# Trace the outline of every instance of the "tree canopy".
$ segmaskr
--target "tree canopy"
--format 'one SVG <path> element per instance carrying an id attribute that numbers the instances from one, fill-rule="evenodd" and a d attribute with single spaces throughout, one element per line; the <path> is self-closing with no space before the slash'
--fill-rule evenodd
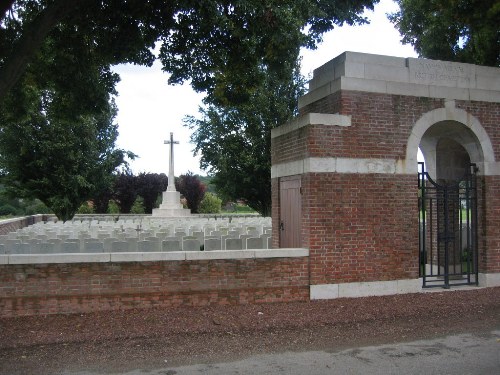
<path id="1" fill-rule="evenodd" d="M 420 56 L 428 58 L 470 63 L 491 66 L 500 66 L 500 2 L 496 0 L 396 0 L 401 9 L 389 17 L 403 37 L 402 42 L 411 44 Z"/>
<path id="2" fill-rule="evenodd" d="M 190 82 L 194 89 L 215 95 L 223 100 L 233 100 L 246 97 L 247 88 L 263 78 L 259 66 L 263 64 L 279 72 L 282 63 L 296 57 L 301 46 L 313 47 L 323 33 L 332 29 L 336 25 L 361 23 L 365 21 L 360 15 L 365 7 L 372 9 L 377 0 L 297 0 L 286 2 L 279 0 L 258 0 L 208 1 L 128 0 L 19 0 L 8 2 L 0 27 L 0 98 L 13 87 L 43 45 L 47 37 L 62 29 L 76 35 L 86 43 L 92 58 L 101 62 L 103 67 L 126 62 L 151 65 L 155 58 L 152 49 L 158 40 L 161 45 L 159 57 L 170 76 L 170 83 Z"/>
<path id="3" fill-rule="evenodd" d="M 271 216 L 271 129 L 285 123 L 297 113 L 298 98 L 304 93 L 304 80 L 300 74 L 299 63 L 285 63 L 289 75 L 283 76 L 266 71 L 264 82 L 254 90 L 248 102 L 231 105 L 210 104 L 200 110 L 201 118 L 190 116 L 185 119 L 185 124 L 193 130 L 191 140 L 196 146 L 195 151 L 201 153 L 201 164 L 213 177 L 212 182 L 220 196 L 233 200 L 244 198 L 250 207 L 265 216 Z"/>

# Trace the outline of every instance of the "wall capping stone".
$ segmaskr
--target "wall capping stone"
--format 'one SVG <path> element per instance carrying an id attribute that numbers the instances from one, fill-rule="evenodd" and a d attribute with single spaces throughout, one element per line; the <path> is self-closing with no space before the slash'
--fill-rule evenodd
<path id="1" fill-rule="evenodd" d="M 44 264 L 75 263 L 98 263 L 109 262 L 113 263 L 126 262 L 172 261 L 197 260 L 216 260 L 239 259 L 262 258 L 283 258 L 306 257 L 309 255 L 309 250 L 304 248 L 290 249 L 282 249 L 246 250 L 223 250 L 183 252 L 127 252 L 105 253 L 71 253 L 49 254 L 10 254 L 0 255 L 0 264 L 4 265 L 13 264 Z"/>
<path id="2" fill-rule="evenodd" d="M 299 109 L 340 90 L 347 90 L 410 96 L 421 96 L 433 98 L 439 98 L 496 102 L 500 101 L 500 68 L 489 67 L 445 61 L 416 58 L 406 58 L 360 53 L 347 51 L 313 71 L 313 78 L 309 83 L 309 92 L 299 99 Z"/>
<path id="3" fill-rule="evenodd" d="M 351 116 L 340 115 L 338 114 L 314 113 L 308 113 L 292 120 L 287 123 L 280 126 L 271 130 L 271 138 L 275 138 L 282 135 L 286 134 L 299 129 L 306 126 L 313 125 L 336 126 L 340 126 L 344 127 L 351 126 Z"/>

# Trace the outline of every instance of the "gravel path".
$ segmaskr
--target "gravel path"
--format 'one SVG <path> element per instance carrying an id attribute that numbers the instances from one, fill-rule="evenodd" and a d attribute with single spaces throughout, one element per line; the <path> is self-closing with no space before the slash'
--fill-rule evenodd
<path id="1" fill-rule="evenodd" d="M 153 369 L 169 366 L 235 360 L 254 354 L 277 353 L 287 351 L 332 350 L 440 337 L 451 334 L 482 332 L 500 328 L 500 288 L 491 288 L 350 299 L 342 299 L 302 303 L 204 307 L 118 311 L 77 315 L 59 315 L 0 319 L 0 374 L 62 374 L 68 371 L 89 370 L 104 373 L 119 373 L 138 368 Z"/>

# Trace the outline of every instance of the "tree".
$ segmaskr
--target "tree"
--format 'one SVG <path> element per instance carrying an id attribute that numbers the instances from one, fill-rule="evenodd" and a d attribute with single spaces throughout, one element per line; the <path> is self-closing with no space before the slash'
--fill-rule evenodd
<path id="1" fill-rule="evenodd" d="M 304 81 L 300 74 L 299 63 L 288 64 L 288 76 L 282 77 L 267 71 L 264 84 L 255 89 L 249 102 L 232 106 L 212 104 L 200 109 L 203 118 L 186 117 L 184 124 L 194 131 L 190 140 L 196 145 L 195 151 L 201 154 L 201 166 L 208 171 L 219 195 L 234 200 L 244 197 L 250 207 L 265 216 L 271 216 L 271 174 L 270 133 L 272 128 L 283 124 L 292 118 L 296 113 L 298 98 L 304 91 Z"/>
<path id="2" fill-rule="evenodd" d="M 46 204 L 63 221 L 70 219 L 82 203 L 99 191 L 105 190 L 112 182 L 112 173 L 119 166 L 125 164 L 125 157 L 133 154 L 115 148 L 115 142 L 118 135 L 117 128 L 113 123 L 116 113 L 116 107 L 112 98 L 118 78 L 104 61 L 96 58 L 91 42 L 82 37 L 72 25 L 58 24 L 40 43 L 39 52 L 33 56 L 10 91 L 2 93 L 4 98 L 0 102 L 0 167 L 6 175 L 5 183 L 10 193 L 20 197 L 37 198 Z M 8 42 L 15 44 L 24 25 L 24 17 L 29 24 L 30 14 L 36 13 L 40 2 L 16 2 L 19 13 L 5 19 L 0 30 L 0 42 L 7 52 L 16 53 Z M 0 61 L 0 70 L 8 66 L 8 56 Z"/>
<path id="3" fill-rule="evenodd" d="M 94 194 L 91 199 L 96 213 L 100 214 L 104 214 L 108 213 L 109 204 L 113 196 L 112 190 L 112 186 L 114 186 L 115 182 L 113 179 L 112 185 L 104 187 L 99 191 Z"/>
<path id="4" fill-rule="evenodd" d="M 77 116 L 64 106 L 64 101 L 69 102 L 70 98 L 61 98 L 57 90 L 40 92 L 36 85 L 32 85 L 31 90 L 36 98 L 42 98 L 37 107 L 18 105 L 18 116 L 12 117 L 0 110 L 0 122 L 3 126 L 0 130 L 0 168 L 5 172 L 4 181 L 8 194 L 21 198 L 38 198 L 56 214 L 58 218 L 64 221 L 72 218 L 82 203 L 103 187 L 110 183 L 113 170 L 124 163 L 125 151 L 113 149 L 117 134 L 116 128 L 112 123 L 116 109 L 111 105 L 104 111 L 97 115 L 83 114 Z M 19 96 L 20 102 L 25 98 Z"/>
<path id="5" fill-rule="evenodd" d="M 136 178 L 137 194 L 143 198 L 144 209 L 146 214 L 151 214 L 154 207 L 161 193 L 167 189 L 168 183 L 168 178 L 165 174 L 145 173 L 140 173 Z"/>
<path id="6" fill-rule="evenodd" d="M 187 174 L 179 176 L 175 182 L 177 191 L 179 191 L 184 197 L 186 199 L 188 208 L 191 209 L 191 213 L 198 213 L 198 209 L 201 202 L 204 196 L 206 188 L 200 181 L 192 172 L 188 172 Z"/>
<path id="7" fill-rule="evenodd" d="M 138 196 L 137 189 L 137 178 L 129 171 L 124 171 L 119 174 L 115 181 L 113 188 L 113 200 L 118 204 L 120 213 L 130 213 L 132 207 Z"/>
<path id="8" fill-rule="evenodd" d="M 145 212 L 144 203 L 144 199 L 140 196 L 138 196 L 134 202 L 134 203 L 131 208 L 131 211 L 129 211 L 133 214 L 144 214 Z"/>
<path id="9" fill-rule="evenodd" d="M 389 16 L 389 18 L 399 31 L 403 38 L 403 43 L 411 44 L 419 55 L 426 58 L 446 60 L 492 66 L 500 66 L 500 3 L 496 0 L 396 0 L 401 10 Z"/>

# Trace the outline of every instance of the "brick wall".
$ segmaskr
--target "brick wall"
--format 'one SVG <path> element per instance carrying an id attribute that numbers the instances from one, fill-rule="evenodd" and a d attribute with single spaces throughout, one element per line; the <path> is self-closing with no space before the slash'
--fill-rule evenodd
<path id="1" fill-rule="evenodd" d="M 217 260 L 148 262 L 99 263 L 10 265 L 0 265 L 0 313 L 1 317 L 62 313 L 78 313 L 103 310 L 175 306 L 183 305 L 196 306 L 212 304 L 237 304 L 296 301 L 305 301 L 309 299 L 308 257 L 295 258 L 268 258 Z"/>
<path id="2" fill-rule="evenodd" d="M 308 156 L 367 158 L 405 158 L 407 140 L 416 121 L 425 113 L 444 106 L 444 100 L 406 96 L 381 94 L 351 91 L 340 91 L 308 105 L 301 109 L 301 113 L 317 112 L 326 113 L 338 113 L 351 116 L 351 127 L 313 127 L 308 143 L 311 147 L 304 153 Z M 282 139 L 281 142 L 289 142 Z"/>
<path id="3" fill-rule="evenodd" d="M 302 176 L 302 245 L 309 249 L 311 285 L 353 282 L 383 281 L 418 278 L 418 214 L 416 177 L 409 175 L 366 174 L 309 173 Z M 277 195 L 279 191 L 278 179 L 273 179 L 273 195 Z M 273 225 L 273 238 L 279 238 L 279 230 Z"/>
<path id="4" fill-rule="evenodd" d="M 477 118 L 487 133 L 492 144 L 495 156 L 495 160 L 500 161 L 500 103 L 494 103 L 471 101 L 456 101 L 456 107 L 464 110 Z"/>
<path id="5" fill-rule="evenodd" d="M 480 243 L 480 268 L 480 272 L 492 273 L 496 273 L 500 272 L 500 176 L 486 176 L 482 187 L 484 191 L 483 199 L 480 199 L 479 206 L 479 216 L 482 221 L 479 231 Z"/>
<path id="6" fill-rule="evenodd" d="M 295 131 L 272 139 L 272 165 L 310 157 L 379 158 L 405 159 L 406 155 L 406 145 L 413 126 L 418 119 L 425 113 L 444 106 L 444 100 L 395 95 L 379 94 L 350 91 L 340 91 L 301 108 L 301 114 L 310 113 L 338 113 L 351 116 L 351 126 L 347 127 L 313 125 L 301 128 Z"/>
<path id="7" fill-rule="evenodd" d="M 4 235 L 17 230 L 36 223 L 46 220 L 46 215 L 32 215 L 34 216 L 29 216 L 17 218 L 2 220 L 0 222 L 0 235 Z"/>
<path id="8" fill-rule="evenodd" d="M 414 176 L 409 176 L 378 174 L 346 174 L 330 173 L 314 174 L 305 174 L 303 179 L 304 193 L 303 208 L 307 235 L 305 246 L 309 248 L 311 268 L 311 284 L 324 284 L 369 281 L 380 281 L 418 278 L 418 215 L 415 180 Z"/>

